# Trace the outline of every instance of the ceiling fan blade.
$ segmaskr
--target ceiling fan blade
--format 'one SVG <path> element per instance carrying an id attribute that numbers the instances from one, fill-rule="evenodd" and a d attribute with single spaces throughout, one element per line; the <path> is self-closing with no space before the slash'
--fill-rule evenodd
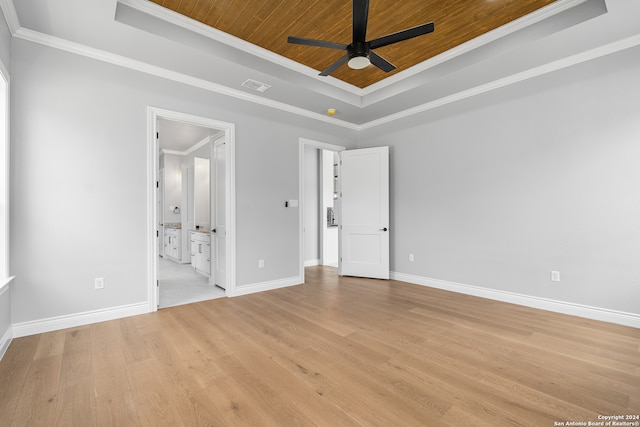
<path id="1" fill-rule="evenodd" d="M 303 38 L 299 37 L 289 36 L 287 40 L 288 43 L 304 45 L 311 46 L 315 46 L 328 48 L 340 50 L 347 50 L 347 45 L 343 44 L 325 41 L 312 39 Z"/>
<path id="2" fill-rule="evenodd" d="M 352 9 L 352 18 L 353 22 L 352 26 L 353 32 L 353 42 L 360 42 L 364 43 L 366 38 L 366 34 L 368 18 L 369 0 L 353 0 Z"/>
<path id="3" fill-rule="evenodd" d="M 423 24 L 415 27 L 391 34 L 375 39 L 369 42 L 370 49 L 374 49 L 388 45 L 433 32 L 435 27 L 434 22 Z"/>
<path id="4" fill-rule="evenodd" d="M 319 74 L 321 76 L 327 76 L 334 72 L 335 71 L 349 60 L 349 56 L 350 55 L 346 54 L 326 69 Z"/>
<path id="5" fill-rule="evenodd" d="M 392 64 L 383 58 L 372 51 L 370 51 L 369 54 L 369 58 L 372 64 L 384 71 L 389 72 L 397 68 Z"/>

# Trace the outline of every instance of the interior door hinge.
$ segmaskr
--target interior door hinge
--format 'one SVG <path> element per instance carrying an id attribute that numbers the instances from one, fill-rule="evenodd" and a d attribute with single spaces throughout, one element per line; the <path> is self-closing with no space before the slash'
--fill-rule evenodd
<path id="1" fill-rule="evenodd" d="M 156 188 L 159 188 L 159 181 L 156 181 Z"/>
<path id="2" fill-rule="evenodd" d="M 159 132 L 156 132 L 156 139 L 159 139 Z"/>
<path id="3" fill-rule="evenodd" d="M 156 237 L 159 237 L 159 230 L 157 230 L 156 233 Z"/>

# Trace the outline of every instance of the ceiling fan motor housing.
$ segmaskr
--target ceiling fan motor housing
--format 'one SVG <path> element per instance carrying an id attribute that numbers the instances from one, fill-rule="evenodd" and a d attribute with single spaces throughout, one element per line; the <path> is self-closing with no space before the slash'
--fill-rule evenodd
<path id="1" fill-rule="evenodd" d="M 364 42 L 354 42 L 348 46 L 349 59 L 356 57 L 368 57 L 370 51 L 368 43 Z"/>

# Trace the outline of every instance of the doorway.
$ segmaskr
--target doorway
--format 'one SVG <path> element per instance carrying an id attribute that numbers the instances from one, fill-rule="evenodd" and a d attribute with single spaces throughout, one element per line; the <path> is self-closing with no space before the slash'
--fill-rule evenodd
<path id="1" fill-rule="evenodd" d="M 338 267 L 338 236 L 337 221 L 339 206 L 338 192 L 335 185 L 337 173 L 337 153 L 344 151 L 344 147 L 301 138 L 299 142 L 300 198 L 300 270 L 300 276 L 304 282 L 304 268 L 313 265 L 328 265 L 334 267 Z"/>
<path id="2" fill-rule="evenodd" d="M 300 276 L 304 283 L 305 249 L 309 233 L 304 231 L 307 226 L 304 214 L 306 204 L 305 197 L 305 179 L 308 175 L 305 166 L 305 154 L 309 146 L 339 153 L 337 200 L 333 201 L 337 207 L 336 217 L 338 221 L 338 274 L 343 275 L 384 279 L 389 279 L 389 146 L 349 150 L 333 145 L 300 138 L 299 143 L 299 190 L 301 205 L 299 222 L 300 250 Z"/>
<path id="3" fill-rule="evenodd" d="M 235 130 L 233 124 L 151 107 L 148 114 L 149 134 L 150 204 L 149 284 L 148 293 L 150 310 L 224 296 L 232 296 L 235 289 L 235 226 L 234 221 L 235 191 L 233 175 L 234 165 Z M 216 224 L 222 224 L 222 229 L 217 229 Z"/>

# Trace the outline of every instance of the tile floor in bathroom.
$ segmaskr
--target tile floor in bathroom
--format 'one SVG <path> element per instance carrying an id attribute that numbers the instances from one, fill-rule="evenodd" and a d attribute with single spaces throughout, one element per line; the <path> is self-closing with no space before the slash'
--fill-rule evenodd
<path id="1" fill-rule="evenodd" d="M 163 308 L 217 298 L 225 297 L 225 291 L 219 287 L 209 285 L 209 278 L 196 272 L 189 264 L 181 264 L 161 256 L 159 259 L 159 308 Z"/>

